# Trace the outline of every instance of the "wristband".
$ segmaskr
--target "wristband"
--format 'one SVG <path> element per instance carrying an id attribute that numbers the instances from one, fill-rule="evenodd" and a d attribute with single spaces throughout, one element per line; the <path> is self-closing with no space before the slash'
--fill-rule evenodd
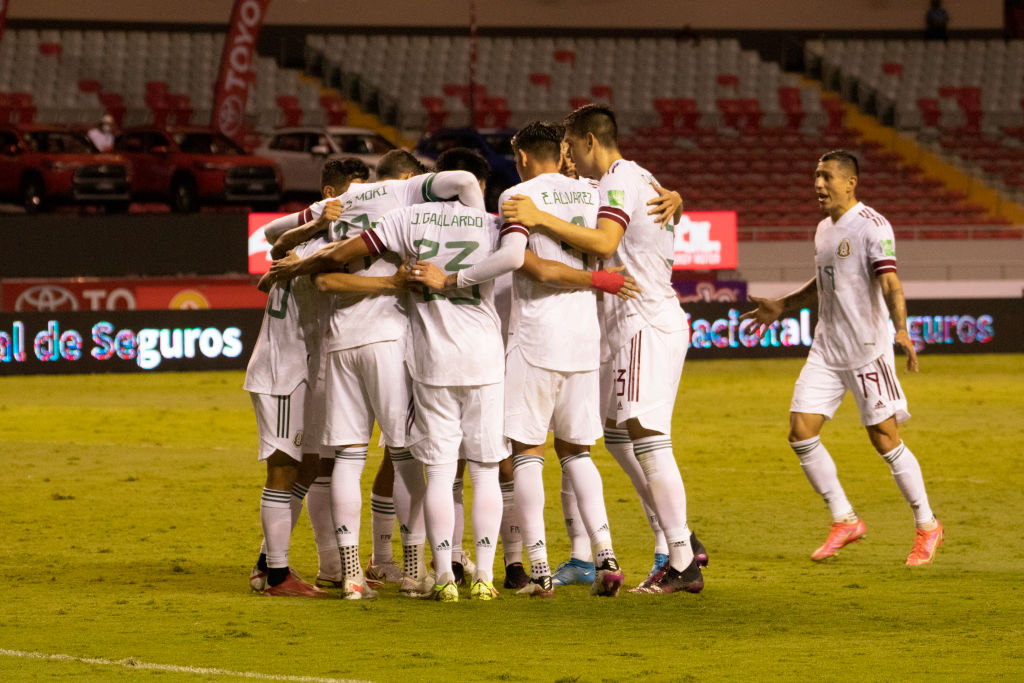
<path id="1" fill-rule="evenodd" d="M 621 273 L 604 270 L 600 270 L 592 272 L 591 283 L 592 287 L 596 288 L 609 293 L 614 294 L 618 293 L 624 284 L 625 278 Z"/>

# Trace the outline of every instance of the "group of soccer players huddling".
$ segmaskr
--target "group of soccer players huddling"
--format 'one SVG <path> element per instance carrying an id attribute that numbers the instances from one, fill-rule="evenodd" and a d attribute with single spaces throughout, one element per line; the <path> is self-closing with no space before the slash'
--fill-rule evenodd
<path id="1" fill-rule="evenodd" d="M 645 593 L 701 592 L 707 555 L 687 525 L 684 485 L 672 451 L 671 420 L 688 341 L 687 321 L 670 284 L 674 225 L 681 216 L 682 198 L 658 185 L 648 171 L 618 155 L 615 114 L 607 107 L 589 105 L 570 114 L 563 125 L 537 121 L 524 126 L 511 141 L 521 183 L 502 193 L 497 217 L 483 209 L 488 164 L 478 153 L 458 148 L 443 152 L 430 174 L 406 151 L 393 151 L 379 161 L 376 182 L 366 183 L 367 169 L 355 160 L 328 161 L 322 171 L 323 200 L 263 227 L 275 260 L 259 285 L 270 297 L 246 376 L 259 428 L 259 458 L 268 465 L 260 512 L 265 541 L 249 584 L 268 595 L 320 597 L 336 587 L 346 599 L 370 599 L 383 582 L 398 582 L 400 595 L 456 602 L 463 583 L 474 600 L 497 598 L 493 574 L 497 540 L 502 538 L 506 587 L 531 596 L 553 597 L 555 586 L 588 582 L 594 595 L 616 596 L 626 580 L 615 556 L 600 476 L 589 452 L 599 437 L 632 479 L 656 537 L 652 572 L 632 590 Z M 572 556 L 553 572 L 547 555 L 542 468 L 549 430 L 562 471 L 562 501 Z M 386 451 L 371 492 L 374 549 L 364 572 L 360 558 L 361 478 L 375 422 Z M 305 498 L 320 558 L 315 586 L 288 568 L 289 538 Z M 462 469 L 473 482 L 472 528 L 476 563 L 463 549 Z M 401 535 L 402 566 L 392 558 L 391 533 L 396 515 Z M 428 567 L 424 543 L 429 542 L 433 568 Z"/>
<path id="2" fill-rule="evenodd" d="M 502 541 L 506 589 L 549 599 L 560 584 L 589 583 L 593 595 L 616 596 L 626 580 L 615 555 L 599 473 L 590 456 L 598 438 L 632 480 L 654 535 L 654 566 L 631 593 L 701 592 L 708 554 L 688 527 L 685 492 L 671 438 L 673 408 L 688 346 L 688 324 L 671 284 L 675 224 L 681 217 L 682 199 L 618 152 L 616 119 L 610 107 L 586 104 L 559 124 L 535 121 L 518 130 L 511 143 L 521 183 L 503 192 L 497 216 L 483 209 L 488 164 L 479 154 L 460 147 L 443 152 L 429 174 L 410 153 L 396 150 L 383 157 L 370 184 L 366 167 L 356 160 L 328 161 L 322 171 L 323 200 L 264 226 L 274 260 L 259 286 L 270 298 L 245 379 L 257 415 L 260 460 L 268 467 L 260 508 L 265 543 L 250 576 L 251 587 L 272 596 L 324 597 L 334 587 L 347 599 L 371 599 L 384 582 L 398 583 L 400 595 L 457 602 L 460 585 L 468 585 L 470 599 L 497 598 L 493 572 L 498 538 Z M 897 327 L 896 342 L 913 357 L 888 223 L 855 200 L 857 163 L 841 155 L 821 157 L 815 183 L 828 231 L 847 213 L 860 236 L 841 242 L 829 276 L 856 279 L 855 292 L 833 306 L 864 307 L 872 339 L 857 347 L 860 330 L 844 330 L 864 368 L 832 360 L 813 372 L 805 368 L 794 395 L 791 445 L 834 518 L 828 541 L 811 557 L 824 560 L 863 536 L 865 527 L 846 500 L 818 433 L 847 389 L 865 388 L 858 402 L 872 441 L 914 511 L 918 529 L 910 564 L 929 564 L 943 534 L 930 509 L 915 458 L 899 439 L 896 423 L 909 417 L 885 342 L 887 306 Z M 553 571 L 547 554 L 542 471 L 549 431 L 561 469 L 561 500 L 571 558 Z M 360 557 L 361 479 L 375 422 L 385 451 L 371 494 L 373 550 L 364 572 Z M 315 586 L 288 568 L 289 539 L 305 498 L 320 558 Z M 819 284 L 815 281 L 780 301 L 760 299 L 751 323 L 768 326 L 793 302 L 810 303 Z M 476 564 L 463 549 L 462 471 L 473 481 L 472 529 Z M 391 556 L 395 516 L 401 533 L 402 565 Z M 831 350 L 824 334 L 807 364 Z"/>

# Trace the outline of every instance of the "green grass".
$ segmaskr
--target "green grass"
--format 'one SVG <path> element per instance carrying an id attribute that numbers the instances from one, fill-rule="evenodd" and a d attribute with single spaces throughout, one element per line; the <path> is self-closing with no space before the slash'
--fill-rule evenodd
<path id="1" fill-rule="evenodd" d="M 400 599 L 391 586 L 375 602 L 272 600 L 248 593 L 246 581 L 260 538 L 258 508 L 263 472 L 255 457 L 255 421 L 238 373 L 0 378 L 0 456 L 5 469 L 0 506 L 0 650 L 209 668 L 269 675 L 416 681 L 479 680 L 584 681 L 730 679 L 787 680 L 1018 679 L 1024 669 L 1024 552 L 1019 535 L 1024 486 L 1020 465 L 1024 430 L 1024 356 L 923 357 L 921 375 L 901 375 L 914 417 L 902 433 L 922 465 L 933 506 L 946 528 L 946 540 L 933 567 L 903 567 L 913 536 L 911 516 L 881 459 L 874 455 L 850 400 L 823 433 L 849 496 L 868 525 L 868 537 L 830 564 L 816 565 L 807 558 L 827 532 L 829 518 L 786 443 L 788 402 L 800 361 L 706 361 L 687 364 L 677 405 L 674 442 L 687 489 L 690 520 L 712 555 L 702 595 L 591 597 L 580 587 L 561 588 L 553 601 L 529 600 L 505 591 L 498 602 L 445 605 Z M 630 585 L 643 578 L 651 562 L 651 537 L 630 484 L 600 445 L 594 456 L 603 474 L 615 546 Z M 28 659 L 0 653 L 0 680 L 152 678 L 163 680 L 237 680 L 232 676 L 165 672 L 72 661 Z M 550 558 L 555 563 L 567 557 L 557 491 L 558 469 L 552 457 L 547 467 Z M 311 576 L 317 561 L 305 516 L 293 539 L 293 566 Z M 372 448 L 363 485 L 368 489 L 380 453 Z"/>

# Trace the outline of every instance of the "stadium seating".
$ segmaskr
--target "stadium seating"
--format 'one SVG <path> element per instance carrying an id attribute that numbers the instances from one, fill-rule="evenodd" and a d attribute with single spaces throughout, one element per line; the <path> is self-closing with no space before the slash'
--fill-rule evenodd
<path id="1" fill-rule="evenodd" d="M 273 58 L 258 56 L 246 111 L 247 129 L 265 130 L 277 125 L 345 123 L 348 99 L 411 132 L 450 126 L 515 127 L 533 118 L 558 119 L 570 108 L 588 102 L 614 103 L 625 137 L 623 148 L 671 186 L 685 187 L 690 208 L 738 208 L 741 227 L 770 230 L 747 235 L 804 236 L 802 230 L 774 230 L 786 226 L 812 226 L 818 220 L 810 190 L 810 164 L 825 146 L 858 148 L 865 161 L 864 195 L 896 225 L 984 226 L 1003 222 L 888 154 L 845 127 L 843 102 L 758 56 L 733 39 L 480 37 L 472 92 L 469 83 L 469 39 L 461 36 L 387 34 L 308 35 L 305 47 L 306 63 L 321 74 L 321 80 L 278 66 Z M 0 119 L 90 123 L 107 111 L 122 125 L 145 122 L 172 123 L 205 122 L 209 117 L 224 35 L 211 31 L 7 30 L 0 51 Z M 1024 164 L 1017 160 L 1024 143 L 1021 83 L 1024 72 L 1024 52 L 1018 43 L 983 41 L 935 44 L 912 41 L 808 41 L 807 57 L 844 96 L 892 116 L 897 124 L 956 132 L 942 136 L 943 149 L 986 176 L 1024 193 Z M 343 98 L 323 85 L 338 84 Z"/>

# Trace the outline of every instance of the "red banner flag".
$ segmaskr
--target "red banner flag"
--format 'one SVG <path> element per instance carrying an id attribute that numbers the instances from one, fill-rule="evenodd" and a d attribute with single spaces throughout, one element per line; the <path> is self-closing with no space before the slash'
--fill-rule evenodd
<path id="1" fill-rule="evenodd" d="M 240 136 L 245 117 L 246 102 L 250 83 L 255 79 L 255 44 L 269 4 L 271 0 L 236 0 L 222 56 L 218 79 L 215 88 L 211 122 L 213 128 L 234 139 Z"/>

